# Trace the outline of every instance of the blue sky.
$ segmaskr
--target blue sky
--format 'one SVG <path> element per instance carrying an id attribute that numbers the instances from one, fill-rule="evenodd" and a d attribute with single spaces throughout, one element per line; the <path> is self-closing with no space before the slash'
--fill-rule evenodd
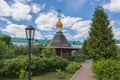
<path id="1" fill-rule="evenodd" d="M 119 39 L 120 39 L 120 0 L 0 0 L 0 30 L 3 31 L 1 32 L 9 35 L 12 37 L 16 37 L 25 38 L 25 29 L 28 25 L 32 25 L 36 30 L 35 34 L 35 38 L 40 39 L 51 39 L 56 32 L 56 26 L 55 26 L 58 19 L 57 17 L 58 15 L 57 10 L 60 9 L 61 11 L 61 20 L 63 24 L 63 30 L 62 30 L 67 39 L 72 40 L 78 40 L 83 41 L 88 35 L 88 33 L 92 17 L 93 17 L 94 10 L 98 5 L 102 5 L 109 18 L 110 22 L 111 23 L 114 35 L 114 38 Z"/>

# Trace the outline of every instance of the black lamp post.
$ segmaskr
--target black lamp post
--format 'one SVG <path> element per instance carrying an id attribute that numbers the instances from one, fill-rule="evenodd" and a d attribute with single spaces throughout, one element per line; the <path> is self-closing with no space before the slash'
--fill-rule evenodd
<path id="1" fill-rule="evenodd" d="M 31 40 L 35 39 L 34 38 L 35 28 L 33 28 L 30 24 L 26 29 L 25 27 L 26 37 L 28 41 L 29 46 L 29 50 L 28 51 L 29 55 L 28 68 L 29 73 L 28 76 L 28 80 L 31 80 L 31 75 L 30 70 L 31 70 L 30 66 L 31 68 Z"/>

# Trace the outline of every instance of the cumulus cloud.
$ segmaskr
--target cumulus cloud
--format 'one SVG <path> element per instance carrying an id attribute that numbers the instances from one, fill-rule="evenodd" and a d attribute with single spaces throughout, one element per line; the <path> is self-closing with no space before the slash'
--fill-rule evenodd
<path id="1" fill-rule="evenodd" d="M 32 11 L 33 13 L 37 13 L 43 9 L 45 8 L 45 4 L 41 5 L 36 4 L 32 4 Z"/>
<path id="2" fill-rule="evenodd" d="M 69 40 L 71 36 L 72 39 L 78 39 L 82 37 L 86 37 L 88 34 L 89 29 L 90 25 L 90 22 L 92 21 L 88 20 L 83 20 L 82 18 L 78 17 L 74 17 L 66 16 L 63 14 L 61 14 L 62 16 L 61 22 L 63 23 L 63 28 L 67 28 L 65 29 L 69 28 L 72 32 L 72 30 L 76 31 L 77 34 L 70 34 L 68 35 L 65 31 L 65 36 L 66 34 L 68 39 L 69 37 Z M 40 30 L 46 31 L 50 31 L 54 30 L 56 24 L 58 20 L 57 15 L 55 12 L 56 11 L 51 11 L 47 13 L 41 13 L 37 19 L 35 21 L 36 25 L 37 23 L 37 28 Z M 69 32 L 68 30 L 67 32 Z M 64 30 L 63 31 L 64 33 Z"/>
<path id="3" fill-rule="evenodd" d="M 70 27 L 74 24 L 80 20 L 81 20 L 83 19 L 78 17 L 74 17 L 66 16 L 68 17 L 64 17 L 62 20 L 64 26 L 66 27 Z"/>
<path id="4" fill-rule="evenodd" d="M 12 24 L 12 22 L 5 18 L 2 18 L 1 16 L 0 20 L 3 21 L 4 21 L 8 24 Z"/>
<path id="5" fill-rule="evenodd" d="M 120 12 L 120 0 L 110 0 L 110 2 L 109 3 L 105 3 L 103 6 L 104 8 L 112 12 Z"/>
<path id="6" fill-rule="evenodd" d="M 12 12 L 11 16 L 14 18 L 12 19 L 19 20 L 29 20 L 33 17 L 29 14 L 31 10 L 31 7 L 28 5 L 17 0 L 18 1 L 14 1 L 16 2 L 12 4 L 11 7 L 11 14 Z"/>
<path id="7" fill-rule="evenodd" d="M 113 27 L 114 38 L 116 39 L 120 39 L 120 28 L 117 28 Z"/>
<path id="8" fill-rule="evenodd" d="M 7 25 L 6 28 L 3 29 L 3 31 L 4 31 L 15 37 L 25 37 L 25 27 L 27 26 L 23 25 L 13 24 L 9 24 L 11 25 Z"/>
<path id="9" fill-rule="evenodd" d="M 11 25 L 7 25 L 6 28 L 5 28 L 1 31 L 4 31 L 8 33 L 13 37 L 24 38 L 26 37 L 25 30 L 25 28 L 28 26 L 15 24 L 9 24 Z M 42 36 L 39 31 L 36 30 L 35 33 L 35 38 L 41 38 Z"/>
<path id="10" fill-rule="evenodd" d="M 11 13 L 10 9 L 11 9 L 9 5 L 3 0 L 0 0 L 0 16 L 9 16 Z"/>
<path id="11" fill-rule="evenodd" d="M 57 22 L 57 15 L 56 17 L 55 12 L 51 11 L 53 12 L 43 13 L 41 13 L 35 21 L 36 25 L 37 23 L 37 28 L 41 30 L 48 31 L 53 30 L 51 29 L 55 27 L 55 23 Z"/>
<path id="12" fill-rule="evenodd" d="M 28 4 L 29 1 L 32 1 L 30 0 L 12 0 L 14 1 L 10 4 L 9 4 L 4 0 L 0 0 L 0 16 L 3 17 L 9 17 L 10 16 L 11 17 L 15 20 L 31 20 L 32 18 L 33 17 L 29 14 L 32 13 L 30 12 L 37 13 L 46 6 L 44 5 L 39 5 L 34 3 L 31 5 Z"/>
<path id="13" fill-rule="evenodd" d="M 77 34 L 75 34 L 73 38 L 76 39 L 78 39 L 82 37 L 87 37 L 88 35 L 88 33 L 91 21 L 89 20 L 84 20 L 80 21 L 74 24 L 71 29 L 74 30 L 78 31 L 77 32 Z"/>
<path id="14" fill-rule="evenodd" d="M 109 23 L 112 25 L 112 29 L 114 34 L 114 38 L 116 39 L 120 39 L 120 20 L 114 20 Z"/>
<path id="15" fill-rule="evenodd" d="M 38 29 L 46 31 L 51 31 L 54 27 L 55 29 L 55 26 L 58 20 L 57 13 L 56 15 L 55 11 L 51 11 L 47 13 L 41 13 L 35 21 L 35 22 L 37 25 Z M 74 24 L 80 20 L 82 20 L 82 18 L 76 17 L 65 16 L 64 14 L 61 14 L 62 17 L 61 22 L 63 23 L 63 27 L 70 27 Z"/>

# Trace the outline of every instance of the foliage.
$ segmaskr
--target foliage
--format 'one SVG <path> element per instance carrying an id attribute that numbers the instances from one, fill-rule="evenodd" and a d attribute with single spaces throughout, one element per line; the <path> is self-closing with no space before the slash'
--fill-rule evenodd
<path id="1" fill-rule="evenodd" d="M 65 70 L 65 69 L 69 63 L 70 62 L 66 59 L 56 56 L 55 57 L 51 57 L 49 60 L 51 61 L 52 65 L 52 69 L 50 70 L 55 71 L 57 69 Z"/>
<path id="2" fill-rule="evenodd" d="M 24 79 L 27 78 L 28 74 L 28 71 L 27 71 L 23 69 L 21 69 L 19 73 L 19 77 L 20 79 Z"/>
<path id="3" fill-rule="evenodd" d="M 92 64 L 92 70 L 95 74 L 98 79 L 99 80 L 120 80 L 120 61 L 109 59 L 106 60 L 104 59 L 97 61 Z"/>
<path id="4" fill-rule="evenodd" d="M 65 72 L 60 69 L 56 69 L 56 73 L 58 78 L 62 79 L 65 78 Z"/>
<path id="5" fill-rule="evenodd" d="M 40 44 L 34 45 L 32 47 L 32 53 L 33 53 L 38 56 L 40 56 L 40 49 L 46 47 L 44 45 L 39 43 Z"/>
<path id="6" fill-rule="evenodd" d="M 67 67 L 67 71 L 71 73 L 74 73 L 79 69 L 80 65 L 78 63 L 74 62 L 70 63 Z"/>
<path id="7" fill-rule="evenodd" d="M 0 77 L 10 77 L 11 78 L 19 76 L 18 74 L 21 69 L 27 70 L 27 64 L 28 60 L 27 59 L 29 58 L 22 56 L 17 57 L 19 58 L 7 59 L 1 60 L 0 65 L 1 63 L 0 72 Z"/>
<path id="8" fill-rule="evenodd" d="M 80 50 L 73 50 L 72 53 L 72 57 L 75 57 L 80 56 Z"/>
<path id="9" fill-rule="evenodd" d="M 112 27 L 110 25 L 107 14 L 105 13 L 103 8 L 100 6 L 98 6 L 95 10 L 92 20 L 91 27 L 90 26 L 89 38 L 88 36 L 87 41 L 84 45 L 82 49 L 83 49 L 82 51 L 86 54 L 88 53 L 94 60 L 103 59 L 101 58 L 107 59 L 112 57 L 112 58 L 116 57 L 117 53 L 118 53 L 118 49 L 114 38 L 113 37 Z"/>
<path id="10" fill-rule="evenodd" d="M 11 46 L 7 47 L 6 54 L 4 54 L 4 59 L 9 59 L 14 58 L 21 55 L 27 55 L 28 51 L 27 47 L 25 46 L 19 46 L 9 45 Z"/>
<path id="11" fill-rule="evenodd" d="M 3 59 L 6 54 L 7 50 L 7 48 L 6 44 L 2 41 L 0 39 L 0 59 Z"/>
<path id="12" fill-rule="evenodd" d="M 13 46 L 14 48 L 14 52 L 13 53 L 17 55 L 26 55 L 28 53 L 28 49 L 27 46 Z"/>
<path id="13" fill-rule="evenodd" d="M 74 75 L 66 72 L 65 73 L 65 79 L 58 79 L 57 76 L 56 72 L 51 72 L 37 76 L 33 77 L 32 80 L 70 80 L 70 78 Z"/>
<path id="14" fill-rule="evenodd" d="M 4 41 L 6 45 L 10 45 L 11 43 L 11 37 L 9 36 L 0 36 L 0 40 Z"/>
<path id="15" fill-rule="evenodd" d="M 42 49 L 41 54 L 41 56 L 49 58 L 56 55 L 54 54 L 56 53 L 54 48 L 44 48 L 46 49 Z"/>
<path id="16" fill-rule="evenodd" d="M 31 68 L 33 75 L 37 75 L 42 74 L 48 72 L 52 69 L 52 65 L 51 61 L 47 58 L 42 58 L 34 56 L 32 58 L 31 64 Z"/>
<path id="17" fill-rule="evenodd" d="M 89 56 L 87 55 L 81 54 L 80 56 L 74 57 L 73 56 L 73 61 L 76 62 L 83 62 L 88 59 L 89 59 Z"/>
<path id="18" fill-rule="evenodd" d="M 8 59 L 4 59 L 0 61 L 0 77 L 6 77 L 13 78 L 18 77 L 22 78 L 26 77 L 26 76 L 28 69 L 28 56 L 26 55 L 21 56 L 23 55 L 16 57 L 17 58 Z M 54 71 L 57 69 L 62 69 L 60 70 L 66 69 L 64 68 L 68 65 L 68 61 L 65 59 L 59 57 L 47 58 L 42 58 L 32 55 L 31 58 L 31 71 L 32 75 L 39 75 L 47 72 Z"/>
<path id="19" fill-rule="evenodd" d="M 83 45 L 81 49 L 81 54 L 88 55 L 89 57 L 88 50 L 88 41 L 87 40 L 88 39 L 84 40 Z"/>

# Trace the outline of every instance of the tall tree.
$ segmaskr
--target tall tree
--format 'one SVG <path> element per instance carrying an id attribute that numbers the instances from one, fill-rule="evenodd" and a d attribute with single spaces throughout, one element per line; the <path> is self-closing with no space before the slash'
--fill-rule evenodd
<path id="1" fill-rule="evenodd" d="M 83 45 L 81 49 L 81 53 L 85 55 L 89 55 L 88 52 L 88 46 L 87 39 L 85 40 L 84 41 Z"/>
<path id="2" fill-rule="evenodd" d="M 1 40 L 5 42 L 5 44 L 10 45 L 11 43 L 11 37 L 9 36 L 4 35 L 6 36 L 0 36 L 0 40 Z"/>
<path id="3" fill-rule="evenodd" d="M 89 36 L 87 42 L 88 40 L 87 44 L 88 42 L 87 47 L 88 45 L 88 52 L 91 57 L 96 60 L 96 59 L 100 59 L 102 58 L 106 59 L 108 58 L 115 57 L 117 55 L 118 49 L 114 38 L 113 38 L 114 36 L 112 32 L 112 27 L 110 25 L 110 21 L 109 23 L 108 17 L 104 10 L 101 6 L 99 6 L 95 9 L 94 14 L 92 19 L 91 28 L 90 26 Z"/>
<path id="4" fill-rule="evenodd" d="M 0 39 L 0 59 L 3 59 L 4 57 L 5 54 L 6 56 L 7 49 L 6 44 L 2 41 Z"/>

